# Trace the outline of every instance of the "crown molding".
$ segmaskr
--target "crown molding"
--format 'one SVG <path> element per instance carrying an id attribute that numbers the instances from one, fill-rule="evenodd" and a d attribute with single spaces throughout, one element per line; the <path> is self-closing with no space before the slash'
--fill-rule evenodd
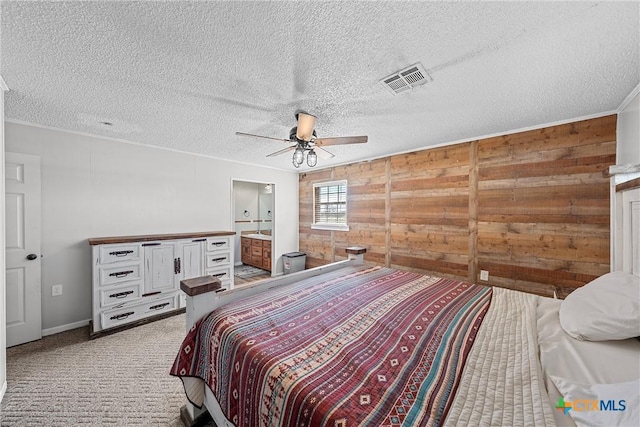
<path id="1" fill-rule="evenodd" d="M 181 154 L 217 160 L 225 162 L 240 164 L 254 167 L 257 165 L 253 163 L 231 160 L 210 155 L 200 154 L 182 150 L 159 146 L 113 137 L 94 134 L 87 132 L 69 130 L 15 119 L 5 118 L 5 123 L 8 123 L 64 133 L 77 135 L 85 137 L 94 138 L 142 147 L 167 151 Z M 263 168 L 292 173 L 297 175 L 299 172 L 270 166 L 260 165 Z"/>

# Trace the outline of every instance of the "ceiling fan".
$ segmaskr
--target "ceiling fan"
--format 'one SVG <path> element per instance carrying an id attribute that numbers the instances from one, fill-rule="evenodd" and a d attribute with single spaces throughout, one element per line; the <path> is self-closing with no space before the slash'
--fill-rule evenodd
<path id="1" fill-rule="evenodd" d="M 358 136 L 318 138 L 314 129 L 316 117 L 303 111 L 299 111 L 295 115 L 297 122 L 297 126 L 292 128 L 288 139 L 275 138 L 259 135 L 240 132 L 236 132 L 236 135 L 241 136 L 255 137 L 285 142 L 294 144 L 286 148 L 267 155 L 267 157 L 272 157 L 293 151 L 293 165 L 297 168 L 301 166 L 304 161 L 305 153 L 308 167 L 316 167 L 318 155 L 322 158 L 332 158 L 334 155 L 322 147 L 326 146 L 348 144 L 366 143 L 368 140 L 368 136 Z"/>

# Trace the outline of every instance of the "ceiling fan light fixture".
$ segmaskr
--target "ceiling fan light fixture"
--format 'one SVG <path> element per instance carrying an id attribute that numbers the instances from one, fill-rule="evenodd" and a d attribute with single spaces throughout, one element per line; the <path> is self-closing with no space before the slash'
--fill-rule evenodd
<path id="1" fill-rule="evenodd" d="M 241 136 L 254 137 L 284 142 L 291 144 L 286 148 L 276 151 L 267 155 L 267 157 L 272 157 L 293 151 L 292 162 L 295 168 L 301 167 L 304 162 L 306 156 L 306 162 L 309 167 L 316 167 L 319 155 L 323 159 L 329 159 L 335 157 L 332 153 L 326 150 L 323 146 L 329 146 L 345 144 L 354 144 L 365 143 L 369 140 L 367 136 L 356 136 L 338 137 L 318 138 L 314 128 L 316 121 L 316 117 L 303 111 L 299 111 L 294 114 L 298 125 L 290 129 L 289 135 L 289 139 L 283 139 L 241 132 L 236 132 L 236 135 Z"/>
<path id="2" fill-rule="evenodd" d="M 303 112 L 299 112 L 297 115 L 297 131 L 296 135 L 298 139 L 305 141 L 310 141 L 312 136 L 313 136 L 316 117 L 307 113 Z"/>
<path id="3" fill-rule="evenodd" d="M 313 149 L 311 149 L 308 154 L 307 157 L 307 165 L 310 167 L 315 167 L 317 164 L 317 155 Z"/>
<path id="4" fill-rule="evenodd" d="M 295 167 L 299 167 L 304 161 L 304 151 L 299 145 L 295 150 L 293 156 L 293 163 Z"/>

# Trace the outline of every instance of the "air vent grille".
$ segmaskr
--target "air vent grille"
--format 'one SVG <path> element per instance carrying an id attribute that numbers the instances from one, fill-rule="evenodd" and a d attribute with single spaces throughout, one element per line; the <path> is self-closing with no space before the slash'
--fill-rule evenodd
<path id="1" fill-rule="evenodd" d="M 397 93 L 402 91 L 411 89 L 411 88 L 407 82 L 398 75 L 395 75 L 390 78 L 385 80 L 384 83 L 389 86 L 392 90 L 393 91 Z"/>
<path id="2" fill-rule="evenodd" d="M 422 85 L 432 80 L 420 62 L 398 72 L 386 77 L 379 82 L 394 94 L 405 92 L 417 86 Z"/>

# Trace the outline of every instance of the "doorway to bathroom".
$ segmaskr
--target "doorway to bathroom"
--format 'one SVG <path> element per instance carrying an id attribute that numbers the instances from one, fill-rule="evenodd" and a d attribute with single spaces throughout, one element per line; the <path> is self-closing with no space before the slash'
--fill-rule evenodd
<path id="1" fill-rule="evenodd" d="M 236 242 L 235 246 L 234 287 L 271 277 L 272 273 L 272 250 L 275 234 L 273 229 L 275 184 L 271 183 L 232 180 L 234 227 Z"/>

